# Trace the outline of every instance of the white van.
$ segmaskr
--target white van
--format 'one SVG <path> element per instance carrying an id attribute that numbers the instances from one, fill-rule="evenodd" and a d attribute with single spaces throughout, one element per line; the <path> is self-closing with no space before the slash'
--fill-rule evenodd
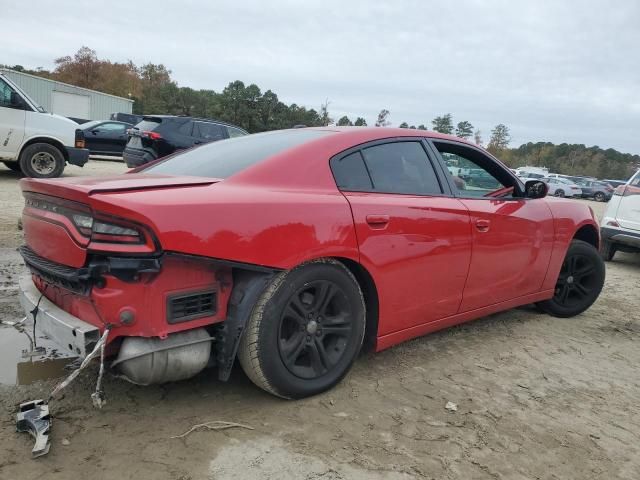
<path id="1" fill-rule="evenodd" d="M 20 171 L 27 176 L 38 178 L 50 178 L 60 176 L 67 162 L 82 167 L 89 159 L 89 150 L 84 148 L 84 135 L 75 122 L 64 117 L 46 112 L 4 74 L 0 71 L 0 161 L 13 171 Z"/>
<path id="2" fill-rule="evenodd" d="M 640 169 L 627 183 L 616 188 L 610 201 L 601 224 L 602 253 L 605 260 L 610 261 L 617 251 L 632 252 L 640 252 Z"/>

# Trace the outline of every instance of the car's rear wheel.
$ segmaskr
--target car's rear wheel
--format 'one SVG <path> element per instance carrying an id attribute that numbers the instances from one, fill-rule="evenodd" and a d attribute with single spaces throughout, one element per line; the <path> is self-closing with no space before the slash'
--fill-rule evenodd
<path id="1" fill-rule="evenodd" d="M 320 393 L 334 386 L 346 375 L 361 348 L 365 326 L 365 306 L 361 290 L 355 278 L 343 264 L 332 260 L 323 260 L 307 263 L 288 272 L 283 272 L 276 276 L 256 304 L 240 342 L 238 357 L 244 370 L 253 383 L 270 393 L 285 398 L 301 398 Z"/>
<path id="2" fill-rule="evenodd" d="M 59 149 L 52 145 L 44 143 L 35 143 L 27 147 L 22 151 L 19 162 L 22 172 L 29 177 L 38 178 L 50 178 L 59 177 L 63 172 L 65 165 L 65 160 L 63 154 Z"/>
<path id="3" fill-rule="evenodd" d="M 564 190 L 560 189 L 559 189 L 554 192 L 554 196 L 559 197 L 565 197 L 565 193 Z"/>
<path id="4" fill-rule="evenodd" d="M 15 162 L 2 162 L 6 167 L 15 172 L 21 172 L 20 164 L 19 163 L 14 161 Z"/>
<path id="5" fill-rule="evenodd" d="M 597 249 L 590 244 L 580 240 L 573 240 L 568 250 L 557 281 L 554 297 L 549 300 L 537 303 L 542 310 L 556 317 L 570 317 L 580 314 L 591 306 L 598 297 L 603 287 L 605 276 L 605 268 L 604 263 Z"/>
<path id="6" fill-rule="evenodd" d="M 596 192 L 594 196 L 594 200 L 599 202 L 603 202 L 605 201 L 605 197 L 604 193 L 600 192 Z"/>
<path id="7" fill-rule="evenodd" d="M 617 251 L 616 245 L 613 243 L 609 241 L 603 241 L 601 252 L 602 258 L 606 261 L 611 261 Z"/>

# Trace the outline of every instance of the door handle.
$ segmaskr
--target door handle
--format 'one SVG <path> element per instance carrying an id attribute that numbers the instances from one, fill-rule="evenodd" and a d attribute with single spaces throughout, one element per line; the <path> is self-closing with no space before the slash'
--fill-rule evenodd
<path id="1" fill-rule="evenodd" d="M 489 231 L 490 225 L 490 221 L 485 219 L 480 219 L 476 221 L 475 226 L 476 224 L 476 229 L 480 232 L 485 232 Z"/>
<path id="2" fill-rule="evenodd" d="M 389 215 L 366 215 L 366 221 L 369 226 L 374 229 L 385 229 L 389 222 Z"/>

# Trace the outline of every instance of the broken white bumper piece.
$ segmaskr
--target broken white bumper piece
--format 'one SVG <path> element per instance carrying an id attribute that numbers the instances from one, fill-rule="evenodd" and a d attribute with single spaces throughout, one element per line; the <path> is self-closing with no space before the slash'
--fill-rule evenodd
<path id="1" fill-rule="evenodd" d="M 86 357 L 87 353 L 91 352 L 100 338 L 100 330 L 95 326 L 83 321 L 60 308 L 41 294 L 34 284 L 30 274 L 20 277 L 19 284 L 19 300 L 29 319 L 33 317 L 32 312 L 38 306 L 36 318 L 36 326 L 48 337 L 66 350 L 82 358 Z"/>
<path id="2" fill-rule="evenodd" d="M 35 400 L 20 404 L 20 408 L 17 417 L 17 422 L 16 427 L 18 432 L 25 432 L 30 434 L 35 440 L 35 444 L 32 450 L 32 458 L 36 458 L 47 454 L 50 448 L 49 435 L 51 426 L 51 422 L 48 405 L 42 400 Z"/>

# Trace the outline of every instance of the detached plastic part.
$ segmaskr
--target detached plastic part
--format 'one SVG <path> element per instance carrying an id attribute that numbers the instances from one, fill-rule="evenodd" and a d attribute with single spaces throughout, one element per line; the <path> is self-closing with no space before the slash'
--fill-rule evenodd
<path id="1" fill-rule="evenodd" d="M 18 432 L 24 432 L 28 433 L 35 438 L 35 444 L 32 450 L 32 458 L 36 458 L 47 454 L 50 448 L 49 435 L 51 422 L 48 405 L 42 400 L 34 400 L 20 404 L 19 412 L 17 415 L 17 423 L 16 427 Z"/>

